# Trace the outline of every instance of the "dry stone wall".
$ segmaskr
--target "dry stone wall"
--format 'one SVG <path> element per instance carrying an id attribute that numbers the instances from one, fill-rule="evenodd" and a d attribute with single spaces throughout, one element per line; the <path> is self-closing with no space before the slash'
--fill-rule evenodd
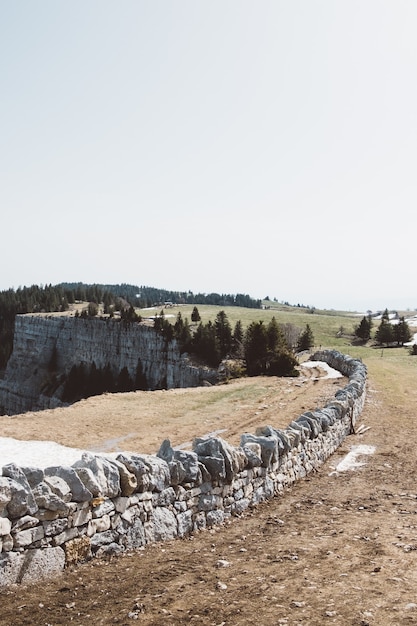
<path id="1" fill-rule="evenodd" d="M 218 437 L 195 439 L 192 451 L 175 450 L 166 439 L 156 455 L 136 454 L 119 454 L 114 460 L 87 453 L 70 467 L 50 467 L 44 470 L 10 464 L 3 466 L 0 477 L 0 586 L 29 582 L 58 574 L 66 566 L 95 556 L 112 555 L 141 547 L 153 542 L 182 537 L 201 529 L 222 523 L 228 517 L 241 514 L 247 509 L 284 492 L 287 487 L 322 465 L 352 430 L 363 408 L 366 390 L 366 367 L 359 361 L 335 351 L 322 351 L 314 355 L 313 359 L 326 362 L 349 378 L 348 385 L 336 392 L 334 399 L 323 408 L 304 413 L 282 430 L 270 426 L 260 427 L 254 434 L 243 433 L 240 447 L 235 447 Z"/>

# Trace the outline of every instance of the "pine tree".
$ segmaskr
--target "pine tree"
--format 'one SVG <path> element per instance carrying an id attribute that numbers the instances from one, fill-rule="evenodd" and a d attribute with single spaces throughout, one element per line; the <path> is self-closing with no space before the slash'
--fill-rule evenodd
<path id="1" fill-rule="evenodd" d="M 232 343 L 232 349 L 233 355 L 237 358 L 242 358 L 244 354 L 244 349 L 243 345 L 244 339 L 244 334 L 241 320 L 238 320 L 235 325 L 233 332 Z"/>
<path id="2" fill-rule="evenodd" d="M 199 313 L 198 309 L 195 305 L 194 307 L 191 314 L 191 321 L 195 323 L 201 321 L 201 317 Z"/>
<path id="3" fill-rule="evenodd" d="M 303 333 L 301 335 L 298 342 L 298 350 L 299 352 L 303 351 L 308 350 L 314 346 L 314 337 L 310 327 L 308 323 Z"/>
<path id="4" fill-rule="evenodd" d="M 399 323 L 393 327 L 393 332 L 394 338 L 398 346 L 403 346 L 407 342 L 411 341 L 411 332 L 409 326 L 406 321 L 404 317 L 401 317 Z"/>
<path id="5" fill-rule="evenodd" d="M 248 375 L 253 376 L 264 373 L 266 372 L 266 368 L 268 348 L 268 342 L 267 331 L 262 321 L 258 322 L 252 322 L 248 327 L 246 331 L 244 345 L 246 366 Z"/>
<path id="6" fill-rule="evenodd" d="M 383 344 L 388 345 L 394 342 L 394 330 L 392 324 L 389 323 L 383 315 L 380 325 L 377 330 L 375 336 L 375 340 L 378 344 L 382 345 Z"/>
<path id="7" fill-rule="evenodd" d="M 371 325 L 369 317 L 364 316 L 361 321 L 357 328 L 355 330 L 355 335 L 360 339 L 364 341 L 368 341 L 370 338 Z"/>
<path id="8" fill-rule="evenodd" d="M 216 315 L 215 326 L 215 331 L 217 342 L 218 348 L 220 353 L 220 357 L 223 358 L 229 354 L 232 346 L 232 330 L 228 319 L 226 313 L 222 310 Z"/>
<path id="9" fill-rule="evenodd" d="M 282 349 L 287 348 L 286 340 L 282 330 L 278 324 L 274 316 L 269 323 L 267 327 L 268 347 L 270 351 L 275 352 Z"/>

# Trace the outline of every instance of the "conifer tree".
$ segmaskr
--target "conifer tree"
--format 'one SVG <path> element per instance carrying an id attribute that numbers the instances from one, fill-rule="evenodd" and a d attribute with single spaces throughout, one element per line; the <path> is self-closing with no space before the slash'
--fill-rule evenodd
<path id="1" fill-rule="evenodd" d="M 411 332 L 409 326 L 406 321 L 404 317 L 401 317 L 398 324 L 393 327 L 393 332 L 395 341 L 396 341 L 398 346 L 402 346 L 411 340 Z"/>
<path id="2" fill-rule="evenodd" d="M 310 327 L 308 323 L 303 333 L 301 335 L 298 342 L 298 351 L 303 351 L 308 350 L 314 346 L 314 337 Z"/>
<path id="3" fill-rule="evenodd" d="M 364 341 L 368 341 L 370 339 L 371 325 L 370 318 L 365 316 L 364 316 L 361 321 L 357 328 L 355 330 L 355 335 L 360 339 Z"/>
<path id="4" fill-rule="evenodd" d="M 201 318 L 197 307 L 195 305 L 194 307 L 191 314 L 191 321 L 195 323 L 201 321 Z"/>

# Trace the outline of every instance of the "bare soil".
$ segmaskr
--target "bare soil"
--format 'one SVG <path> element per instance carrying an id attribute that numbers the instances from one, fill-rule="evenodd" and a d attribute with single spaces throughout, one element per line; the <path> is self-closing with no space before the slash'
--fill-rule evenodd
<path id="1" fill-rule="evenodd" d="M 96 560 L 67 569 L 59 579 L 41 584 L 4 590 L 0 594 L 0 625 L 105 625 L 112 624 L 175 625 L 194 624 L 211 626 L 260 625 L 317 626 L 327 624 L 358 626 L 417 624 L 417 526 L 415 396 L 404 394 L 402 403 L 391 403 L 389 394 L 370 377 L 368 397 L 361 421 L 371 428 L 362 435 L 349 436 L 336 454 L 313 475 L 297 483 L 283 495 L 213 529 L 202 531 L 186 539 L 152 545 L 144 549 L 107 560 Z M 153 452 L 166 435 L 176 444 L 185 443 L 194 435 L 225 429 L 224 438 L 236 444 L 237 434 L 264 424 L 285 425 L 304 410 L 320 406 L 344 380 L 314 380 L 309 373 L 305 380 L 259 380 L 260 390 L 250 389 L 251 381 L 237 381 L 220 388 L 93 398 L 65 410 L 10 418 L 1 423 L 2 436 L 49 439 L 70 445 L 108 448 L 109 440 L 117 440 L 114 446 Z M 365 464 L 356 470 L 338 474 L 332 469 L 358 443 L 376 446 L 375 455 L 364 458 Z M 227 389 L 231 396 L 220 396 Z"/>

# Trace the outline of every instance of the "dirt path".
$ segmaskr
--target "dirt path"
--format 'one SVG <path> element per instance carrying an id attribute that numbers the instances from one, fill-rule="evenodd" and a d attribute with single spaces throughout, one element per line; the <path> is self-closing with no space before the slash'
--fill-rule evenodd
<path id="1" fill-rule="evenodd" d="M 242 432 L 254 432 L 257 426 L 271 423 L 276 427 L 284 427 L 305 410 L 321 406 L 334 395 L 336 389 L 346 384 L 346 379 L 324 379 L 325 372 L 318 368 L 301 368 L 301 375 L 297 378 L 242 378 L 220 386 L 189 389 L 173 389 L 168 391 L 138 392 L 122 394 L 107 394 L 81 401 L 67 408 L 26 413 L 22 415 L 0 418 L 0 437 L 11 437 L 21 440 L 52 440 L 59 444 L 101 452 L 111 452 L 128 450 L 144 453 L 156 453 L 164 438 L 170 438 L 174 446 L 191 447 L 191 438 L 216 432 L 233 444 L 238 446 Z"/>
<path id="2" fill-rule="evenodd" d="M 0 593 L 0 625 L 129 625 L 136 622 L 147 626 L 196 624 L 206 626 L 274 625 L 400 626 L 417 623 L 417 509 L 414 404 L 405 399 L 402 406 L 391 406 L 383 388 L 377 389 L 372 379 L 362 421 L 372 428 L 362 435 L 349 436 L 338 452 L 314 475 L 298 483 L 282 497 L 264 504 L 221 527 L 201 532 L 190 538 L 157 545 L 107 561 L 94 561 L 66 571 L 58 580 L 35 587 L 18 588 Z M 366 464 L 352 472 L 337 474 L 332 470 L 354 444 L 376 445 L 375 455 L 366 458 Z M 308 402 L 308 395 L 295 401 Z"/>

